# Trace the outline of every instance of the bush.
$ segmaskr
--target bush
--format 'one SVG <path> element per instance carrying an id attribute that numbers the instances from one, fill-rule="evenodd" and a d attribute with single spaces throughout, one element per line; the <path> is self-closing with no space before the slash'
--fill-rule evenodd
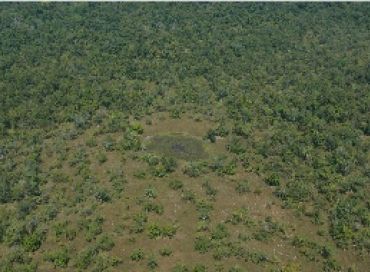
<path id="1" fill-rule="evenodd" d="M 271 174 L 271 175 L 264 179 L 265 183 L 270 186 L 279 186 L 280 184 L 280 179 L 278 175 L 276 174 Z"/>
<path id="2" fill-rule="evenodd" d="M 202 200 L 198 202 L 197 201 L 196 208 L 199 214 L 198 218 L 202 220 L 208 220 L 209 218 L 209 214 L 213 207 L 212 206 L 212 205 L 203 200 Z"/>
<path id="3" fill-rule="evenodd" d="M 145 190 L 145 195 L 146 197 L 155 199 L 157 196 L 157 192 L 155 188 L 154 187 L 150 187 L 146 189 Z"/>
<path id="4" fill-rule="evenodd" d="M 212 234 L 212 239 L 218 240 L 223 239 L 227 237 L 229 237 L 230 234 L 229 234 L 225 225 L 223 224 L 217 224 L 215 229 L 213 230 L 211 236 Z"/>
<path id="5" fill-rule="evenodd" d="M 228 161 L 226 156 L 217 156 L 219 157 L 215 157 L 209 165 L 209 168 L 216 173 L 221 176 L 226 175 L 233 175 L 235 174 L 236 166 L 236 162 L 237 161 L 233 160 Z"/>
<path id="6" fill-rule="evenodd" d="M 163 214 L 164 210 L 164 208 L 162 204 L 158 204 L 151 202 L 145 202 L 144 207 L 143 205 L 143 210 L 147 212 L 155 212 L 155 213 L 160 215 Z"/>
<path id="7" fill-rule="evenodd" d="M 238 266 L 234 266 L 227 271 L 229 272 L 243 272 L 244 270 Z"/>
<path id="8" fill-rule="evenodd" d="M 148 219 L 146 213 L 142 213 L 144 212 L 137 214 L 133 217 L 134 223 L 134 225 L 131 230 L 136 233 L 140 233 L 143 232 Z"/>
<path id="9" fill-rule="evenodd" d="M 175 159 L 171 157 L 162 157 L 161 160 L 161 162 L 167 174 L 168 173 L 174 172 L 177 166 L 177 163 Z"/>
<path id="10" fill-rule="evenodd" d="M 115 148 L 115 143 L 114 139 L 110 136 L 106 136 L 102 143 L 102 144 L 106 151 L 113 151 Z"/>
<path id="11" fill-rule="evenodd" d="M 91 147 L 89 148 L 94 147 L 98 146 L 97 145 L 97 142 L 95 137 L 90 137 L 90 138 L 86 140 L 86 146 Z"/>
<path id="12" fill-rule="evenodd" d="M 207 181 L 203 183 L 202 186 L 205 190 L 207 196 L 208 195 L 210 197 L 214 198 L 216 195 L 218 191 L 210 185 L 209 181 Z"/>
<path id="13" fill-rule="evenodd" d="M 46 254 L 45 259 L 47 261 L 49 261 L 53 263 L 55 268 L 60 267 L 60 268 L 64 268 L 67 267 L 69 262 L 70 258 L 67 248 L 64 247 L 64 248 Z"/>
<path id="14" fill-rule="evenodd" d="M 160 255 L 163 256 L 170 256 L 172 254 L 172 250 L 169 248 L 163 248 L 159 250 Z"/>
<path id="15" fill-rule="evenodd" d="M 237 155 L 242 154 L 246 152 L 246 149 L 241 142 L 241 140 L 237 138 L 233 137 L 230 142 L 227 146 L 227 150 L 232 153 L 239 154 Z"/>
<path id="16" fill-rule="evenodd" d="M 208 129 L 206 136 L 203 138 L 210 140 L 211 143 L 215 143 L 216 142 L 216 138 L 217 134 L 215 130 L 214 129 L 210 129 L 209 131 Z"/>
<path id="17" fill-rule="evenodd" d="M 238 182 L 235 188 L 236 192 L 239 192 L 237 193 L 241 194 L 245 193 L 250 192 L 250 188 L 249 183 L 247 180 L 243 180 Z"/>
<path id="18" fill-rule="evenodd" d="M 133 132 L 129 131 L 124 134 L 123 139 L 119 142 L 119 146 L 124 150 L 128 150 L 139 151 L 141 148 L 141 142 L 139 137 L 136 132 Z"/>
<path id="19" fill-rule="evenodd" d="M 97 241 L 97 248 L 98 250 L 109 251 L 113 248 L 115 244 L 112 238 L 107 235 L 102 235 L 104 236 L 99 237 Z"/>
<path id="20" fill-rule="evenodd" d="M 130 124 L 130 129 L 138 134 L 143 134 L 144 130 L 141 124 L 136 122 L 134 122 Z"/>
<path id="21" fill-rule="evenodd" d="M 183 188 L 183 182 L 179 180 L 175 179 L 171 180 L 169 183 L 169 187 L 174 190 L 179 190 Z"/>
<path id="22" fill-rule="evenodd" d="M 94 260 L 94 266 L 93 266 L 91 271 L 93 272 L 97 272 L 110 271 L 110 268 L 116 266 L 123 261 L 116 257 L 112 257 L 103 253 L 104 254 L 99 254 Z"/>
<path id="23" fill-rule="evenodd" d="M 234 225 L 241 224 L 248 225 L 252 223 L 252 222 L 249 216 L 248 210 L 245 208 L 243 208 L 233 211 L 230 217 L 226 222 Z"/>
<path id="24" fill-rule="evenodd" d="M 204 265 L 198 264 L 196 265 L 195 265 L 192 271 L 193 272 L 206 272 L 207 270 L 206 271 L 206 266 Z"/>
<path id="25" fill-rule="evenodd" d="M 158 268 L 158 263 L 156 259 L 152 254 L 148 259 L 147 265 L 149 269 L 153 269 L 152 270 L 156 268 L 157 266 Z"/>
<path id="26" fill-rule="evenodd" d="M 212 246 L 212 242 L 210 238 L 205 236 L 198 236 L 200 237 L 196 237 L 194 245 L 194 249 L 199 252 L 203 254 L 209 251 L 209 250 Z"/>
<path id="27" fill-rule="evenodd" d="M 171 269 L 171 272 L 189 272 L 189 269 L 184 265 L 177 264 L 176 266 Z"/>
<path id="28" fill-rule="evenodd" d="M 177 228 L 178 227 L 170 225 L 164 226 L 160 226 L 156 224 L 151 224 L 148 228 L 148 234 L 149 238 L 154 239 L 161 237 L 166 237 L 171 238 L 176 234 Z"/>
<path id="29" fill-rule="evenodd" d="M 88 247 L 80 252 L 77 256 L 76 262 L 75 265 L 77 268 L 86 270 L 90 264 L 91 264 L 98 252 L 95 247 Z"/>
<path id="30" fill-rule="evenodd" d="M 111 201 L 111 198 L 109 192 L 105 189 L 98 189 L 98 190 L 95 194 L 96 201 L 97 199 L 98 201 L 104 203 L 102 202 L 107 202 Z"/>
<path id="31" fill-rule="evenodd" d="M 44 232 L 40 231 L 34 231 L 34 232 L 30 234 L 25 236 L 22 241 L 22 245 L 23 245 L 26 251 L 29 251 L 33 252 L 40 248 L 41 245 L 45 237 L 45 236 Z"/>
<path id="32" fill-rule="evenodd" d="M 5 203 L 10 202 L 12 198 L 11 187 L 10 183 L 1 173 L 0 178 L 0 203 Z"/>
<path id="33" fill-rule="evenodd" d="M 195 202 L 195 196 L 194 192 L 193 192 L 190 190 L 183 190 L 182 194 L 181 196 L 182 200 L 191 202 Z"/>
<path id="34" fill-rule="evenodd" d="M 53 227 L 57 240 L 61 239 L 59 238 L 64 238 L 68 240 L 73 240 L 76 236 L 76 231 L 70 226 L 70 222 L 68 221 L 64 221 L 62 222 L 56 223 Z"/>
<path id="35" fill-rule="evenodd" d="M 105 153 L 99 152 L 97 155 L 97 159 L 100 165 L 101 164 L 102 164 L 107 161 L 107 157 Z"/>
<path id="36" fill-rule="evenodd" d="M 135 261 L 139 261 L 144 259 L 144 253 L 142 249 L 137 249 L 133 251 L 130 256 L 131 260 Z"/>
<path id="37" fill-rule="evenodd" d="M 177 164 L 176 160 L 170 157 L 161 157 L 160 159 L 156 156 L 151 155 L 145 157 L 144 160 L 146 160 L 151 167 L 151 171 L 153 175 L 159 177 L 163 177 L 170 173 L 174 172 L 177 166 Z"/>
<path id="38" fill-rule="evenodd" d="M 90 242 L 91 241 L 96 238 L 96 236 L 102 233 L 102 227 L 104 220 L 102 217 L 97 217 L 94 219 L 90 219 L 79 221 L 80 229 L 84 229 L 85 235 L 86 240 Z"/>
<path id="39" fill-rule="evenodd" d="M 187 164 L 183 170 L 183 173 L 189 176 L 190 177 L 197 177 L 201 175 L 202 174 L 206 173 L 206 171 L 205 166 L 206 166 L 204 162 L 189 162 L 191 163 Z"/>

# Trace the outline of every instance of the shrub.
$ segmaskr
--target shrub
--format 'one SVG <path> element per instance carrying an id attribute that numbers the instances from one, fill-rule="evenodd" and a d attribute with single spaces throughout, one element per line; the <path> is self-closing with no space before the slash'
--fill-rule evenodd
<path id="1" fill-rule="evenodd" d="M 169 183 L 169 187 L 174 190 L 179 190 L 183 188 L 183 182 L 179 180 L 175 179 L 172 179 Z"/>
<path id="2" fill-rule="evenodd" d="M 135 261 L 139 261 L 144 259 L 144 253 L 142 249 L 137 249 L 133 251 L 130 256 L 131 260 Z"/>
<path id="3" fill-rule="evenodd" d="M 64 268 L 67 267 L 69 262 L 70 258 L 67 248 L 64 247 L 64 248 L 46 254 L 45 259 L 47 261 L 49 261 L 53 263 L 55 268 L 60 267 L 60 268 Z"/>
<path id="4" fill-rule="evenodd" d="M 92 272 L 97 272 L 110 271 L 109 268 L 117 266 L 118 264 L 122 262 L 119 258 L 115 257 L 112 257 L 103 253 L 102 253 L 94 259 L 94 265 L 92 269 Z"/>
<path id="5" fill-rule="evenodd" d="M 102 217 L 97 217 L 94 219 L 90 219 L 84 220 L 79 222 L 80 228 L 80 229 L 84 229 L 85 233 L 85 236 L 86 240 L 90 242 L 91 241 L 98 235 L 102 233 L 102 227 L 104 220 Z"/>
<path id="6" fill-rule="evenodd" d="M 107 161 L 107 157 L 105 153 L 99 152 L 97 155 L 97 159 L 100 165 L 101 164 L 102 164 Z"/>
<path id="7" fill-rule="evenodd" d="M 147 265 L 149 269 L 156 269 L 154 268 L 158 267 L 158 263 L 156 259 L 152 254 L 148 259 Z"/>
<path id="8" fill-rule="evenodd" d="M 85 129 L 89 127 L 90 125 L 90 121 L 91 117 L 87 114 L 81 114 L 79 115 L 75 115 L 73 119 L 75 127 L 78 129 Z"/>
<path id="9" fill-rule="evenodd" d="M 174 172 L 177 166 L 177 163 L 175 159 L 171 157 L 162 157 L 161 160 L 161 162 L 167 174 L 168 173 Z"/>
<path id="10" fill-rule="evenodd" d="M 199 214 L 198 218 L 202 220 L 208 220 L 209 218 L 209 214 L 213 207 L 212 206 L 212 205 L 203 200 L 202 200 L 198 202 L 197 201 L 196 208 Z"/>
<path id="11" fill-rule="evenodd" d="M 238 266 L 234 266 L 227 271 L 229 272 L 243 272 L 244 270 Z"/>
<path id="12" fill-rule="evenodd" d="M 239 192 L 237 193 L 241 194 L 245 193 L 250 192 L 250 188 L 249 183 L 247 180 L 243 180 L 238 182 L 235 188 L 236 192 Z"/>
<path id="13" fill-rule="evenodd" d="M 40 248 L 41 245 L 45 237 L 45 236 L 44 232 L 40 231 L 34 231 L 34 232 L 30 234 L 25 236 L 22 241 L 22 243 L 26 251 L 35 251 Z"/>
<path id="14" fill-rule="evenodd" d="M 179 119 L 180 117 L 181 112 L 180 109 L 172 109 L 170 112 L 170 117 L 173 119 Z"/>
<path id="15" fill-rule="evenodd" d="M 220 260 L 224 258 L 229 258 L 232 254 L 232 249 L 230 245 L 231 244 L 218 244 L 213 251 L 213 253 L 212 255 L 215 260 Z"/>
<path id="16" fill-rule="evenodd" d="M 99 238 L 97 241 L 97 248 L 98 250 L 109 251 L 113 248 L 115 244 L 112 238 L 107 235 L 104 235 L 100 237 Z"/>
<path id="17" fill-rule="evenodd" d="M 163 248 L 159 250 L 160 255 L 163 256 L 170 256 L 172 254 L 172 250 L 169 248 Z"/>
<path id="18" fill-rule="evenodd" d="M 207 270 L 206 271 L 206 267 L 205 265 L 197 264 L 197 266 L 196 264 L 192 270 L 192 272 L 206 272 Z"/>
<path id="19" fill-rule="evenodd" d="M 146 154 L 141 158 L 150 166 L 154 166 L 159 164 L 161 160 L 160 157 L 157 156 L 149 153 L 150 154 Z"/>
<path id="20" fill-rule="evenodd" d="M 143 232 L 144 229 L 148 219 L 146 214 L 144 213 L 138 213 L 140 214 L 136 214 L 133 219 L 134 221 L 134 225 L 131 230 L 136 233 L 140 233 Z"/>
<path id="21" fill-rule="evenodd" d="M 230 217 L 226 222 L 230 223 L 234 225 L 241 224 L 248 225 L 252 223 L 252 222 L 249 216 L 248 211 L 246 208 L 241 208 L 237 210 L 233 211 Z"/>
<path id="22" fill-rule="evenodd" d="M 181 197 L 184 201 L 195 202 L 195 196 L 194 192 L 193 192 L 190 190 L 183 190 Z"/>
<path id="23" fill-rule="evenodd" d="M 152 175 L 158 177 L 163 177 L 167 175 L 167 172 L 163 164 L 160 164 L 156 165 L 157 166 L 151 168 Z"/>
<path id="24" fill-rule="evenodd" d="M 6 181 L 5 175 L 1 174 L 0 177 L 0 203 L 5 203 L 10 202 L 11 198 L 12 200 L 11 186 L 9 181 L 7 179 Z"/>
<path id="25" fill-rule="evenodd" d="M 202 174 L 206 173 L 206 169 L 205 166 L 206 166 L 204 162 L 189 162 L 191 163 L 187 164 L 183 170 L 183 173 L 189 176 L 190 177 L 197 177 L 201 175 Z"/>
<path id="26" fill-rule="evenodd" d="M 164 157 L 164 156 L 159 159 L 157 156 L 149 155 L 151 156 L 147 156 L 143 159 L 148 162 L 148 164 L 152 166 L 151 170 L 154 176 L 161 177 L 163 177 L 170 173 L 175 171 L 177 164 L 176 160 L 171 157 Z"/>
<path id="27" fill-rule="evenodd" d="M 103 146 L 106 151 L 113 151 L 115 148 L 115 144 L 116 144 L 114 139 L 109 135 L 105 137 L 102 143 Z"/>
<path id="28" fill-rule="evenodd" d="M 156 224 L 151 224 L 148 228 L 148 234 L 149 238 L 154 239 L 162 236 L 162 231 L 161 227 Z"/>
<path id="29" fill-rule="evenodd" d="M 242 144 L 240 140 L 240 139 L 233 137 L 230 142 L 227 146 L 227 150 L 231 152 L 231 153 L 240 154 L 245 153 L 246 151 L 245 147 Z"/>
<path id="30" fill-rule="evenodd" d="M 184 265 L 177 264 L 176 266 L 171 269 L 171 272 L 189 272 L 189 269 Z"/>
<path id="31" fill-rule="evenodd" d="M 136 122 L 134 122 L 130 124 L 130 129 L 138 134 L 143 134 L 144 130 L 141 124 Z"/>
<path id="32" fill-rule="evenodd" d="M 25 199 L 19 201 L 17 207 L 17 217 L 20 219 L 22 219 L 26 217 L 32 210 L 36 208 L 36 202 L 31 199 Z"/>
<path id="33" fill-rule="evenodd" d="M 111 198 L 109 192 L 105 189 L 98 189 L 98 190 L 95 194 L 96 201 L 97 199 L 98 201 L 104 203 L 102 202 L 107 202 L 111 201 Z"/>
<path id="34" fill-rule="evenodd" d="M 174 237 L 177 231 L 177 226 L 171 225 L 166 225 L 168 226 L 163 226 L 162 229 L 162 236 L 170 238 Z"/>
<path id="35" fill-rule="evenodd" d="M 74 154 L 72 158 L 69 162 L 70 167 L 71 166 L 75 166 L 84 164 L 88 164 L 88 157 L 85 149 L 81 148 L 74 153 Z"/>
<path id="36" fill-rule="evenodd" d="M 228 130 L 224 121 L 221 121 L 219 125 L 215 130 L 216 135 L 221 136 L 219 137 L 224 137 L 228 135 L 229 134 L 229 130 Z"/>
<path id="37" fill-rule="evenodd" d="M 53 182 L 60 183 L 66 183 L 70 181 L 70 180 L 69 176 L 62 172 L 58 171 L 54 172 L 52 172 L 50 178 L 51 178 Z"/>
<path id="38" fill-rule="evenodd" d="M 149 198 L 156 198 L 157 196 L 157 192 L 155 188 L 154 187 L 150 187 L 146 189 L 145 190 L 145 196 Z"/>
<path id="39" fill-rule="evenodd" d="M 19 272 L 37 272 L 37 264 L 33 262 L 31 257 L 26 253 L 18 247 L 10 250 L 9 254 L 3 256 L 0 260 L 0 271 L 5 272 L 14 272 L 12 271 Z"/>
<path id="40" fill-rule="evenodd" d="M 212 234 L 212 239 L 219 240 L 227 237 L 231 234 L 229 234 L 225 225 L 220 223 L 221 224 L 217 224 L 215 229 L 213 230 L 211 236 Z"/>
<path id="41" fill-rule="evenodd" d="M 209 223 L 208 221 L 200 220 L 202 221 L 198 221 L 197 224 L 197 230 L 198 232 L 203 231 L 208 231 L 209 229 Z"/>
<path id="42" fill-rule="evenodd" d="M 171 238 L 176 234 L 177 228 L 176 226 L 170 225 L 164 226 L 160 226 L 156 224 L 151 224 L 148 228 L 148 234 L 149 238 L 153 239 L 161 237 L 167 237 Z"/>
<path id="43" fill-rule="evenodd" d="M 203 183 L 202 186 L 205 190 L 206 191 L 206 195 L 207 195 L 213 198 L 215 197 L 218 191 L 210 185 L 209 181 L 207 181 Z"/>
<path id="44" fill-rule="evenodd" d="M 115 192 L 119 195 L 124 190 L 124 186 L 123 185 L 128 182 L 127 181 L 122 170 L 120 169 L 117 169 L 113 170 L 108 170 L 109 180 L 110 181 Z"/>
<path id="45" fill-rule="evenodd" d="M 209 250 L 212 246 L 212 242 L 210 238 L 205 236 L 199 236 L 195 238 L 194 249 L 199 252 L 203 254 L 209 251 Z"/>
<path id="46" fill-rule="evenodd" d="M 78 254 L 77 257 L 76 261 L 75 266 L 80 269 L 87 269 L 87 268 L 91 263 L 97 254 L 98 253 L 95 247 L 89 247 L 85 249 Z"/>
<path id="47" fill-rule="evenodd" d="M 276 174 L 271 174 L 271 175 L 264 179 L 265 183 L 270 186 L 279 186 L 280 184 L 280 179 L 278 175 Z"/>
<path id="48" fill-rule="evenodd" d="M 141 142 L 139 137 L 136 132 L 131 132 L 129 131 L 124 134 L 123 139 L 119 142 L 119 146 L 124 150 L 130 150 L 137 151 L 141 149 Z"/>
<path id="49" fill-rule="evenodd" d="M 236 166 L 236 162 L 237 161 L 233 160 L 228 161 L 226 156 L 216 156 L 209 165 L 209 168 L 216 173 L 221 176 L 226 175 L 233 175 L 235 174 Z"/>
<path id="50" fill-rule="evenodd" d="M 155 213 L 160 215 L 163 214 L 164 208 L 162 204 L 158 204 L 151 202 L 145 202 L 143 209 L 144 211 L 149 212 L 155 212 Z"/>
<path id="51" fill-rule="evenodd" d="M 91 138 L 87 139 L 86 144 L 86 146 L 91 147 L 95 147 L 97 146 L 97 142 L 95 137 L 89 137 Z"/>
<path id="52" fill-rule="evenodd" d="M 208 129 L 206 136 L 203 138 L 210 140 L 211 143 L 215 143 L 216 142 L 216 138 L 217 134 L 215 130 L 214 129 L 210 129 L 209 131 Z"/>
<path id="53" fill-rule="evenodd" d="M 246 138 L 251 135 L 251 131 L 252 132 L 250 127 L 246 125 L 240 123 L 236 123 L 233 129 L 233 133 L 238 136 L 240 136 Z"/>
<path id="54" fill-rule="evenodd" d="M 56 223 L 53 227 L 57 240 L 58 240 L 63 237 L 64 238 L 68 240 L 73 240 L 76 236 L 76 231 L 70 226 L 70 222 L 68 221 L 64 221 L 62 222 Z"/>

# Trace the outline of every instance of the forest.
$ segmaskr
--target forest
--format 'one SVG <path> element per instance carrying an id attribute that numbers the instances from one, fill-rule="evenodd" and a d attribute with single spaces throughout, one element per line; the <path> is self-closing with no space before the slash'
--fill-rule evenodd
<path id="1" fill-rule="evenodd" d="M 370 3 L 0 3 L 0 272 L 102 271 L 235 272 L 258 271 L 280 272 L 311 271 L 369 271 L 370 260 Z"/>

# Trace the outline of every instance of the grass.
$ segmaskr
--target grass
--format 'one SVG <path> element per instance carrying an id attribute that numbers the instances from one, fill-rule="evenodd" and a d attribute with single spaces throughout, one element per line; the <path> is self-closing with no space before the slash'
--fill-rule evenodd
<path id="1" fill-rule="evenodd" d="M 196 138 L 188 136 L 180 135 L 161 135 L 151 137 L 147 146 L 147 150 L 151 152 L 157 153 L 161 155 L 172 157 L 179 159 L 188 160 L 194 160 L 203 159 L 209 157 L 205 150 L 202 142 Z"/>

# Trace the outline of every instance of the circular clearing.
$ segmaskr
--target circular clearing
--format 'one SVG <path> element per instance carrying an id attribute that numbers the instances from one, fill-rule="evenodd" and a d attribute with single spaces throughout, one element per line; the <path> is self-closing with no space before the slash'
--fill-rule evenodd
<path id="1" fill-rule="evenodd" d="M 150 138 L 149 142 L 147 145 L 147 150 L 158 154 L 185 160 L 191 160 L 204 159 L 209 155 L 205 151 L 201 140 L 189 136 L 179 135 L 158 135 Z"/>

